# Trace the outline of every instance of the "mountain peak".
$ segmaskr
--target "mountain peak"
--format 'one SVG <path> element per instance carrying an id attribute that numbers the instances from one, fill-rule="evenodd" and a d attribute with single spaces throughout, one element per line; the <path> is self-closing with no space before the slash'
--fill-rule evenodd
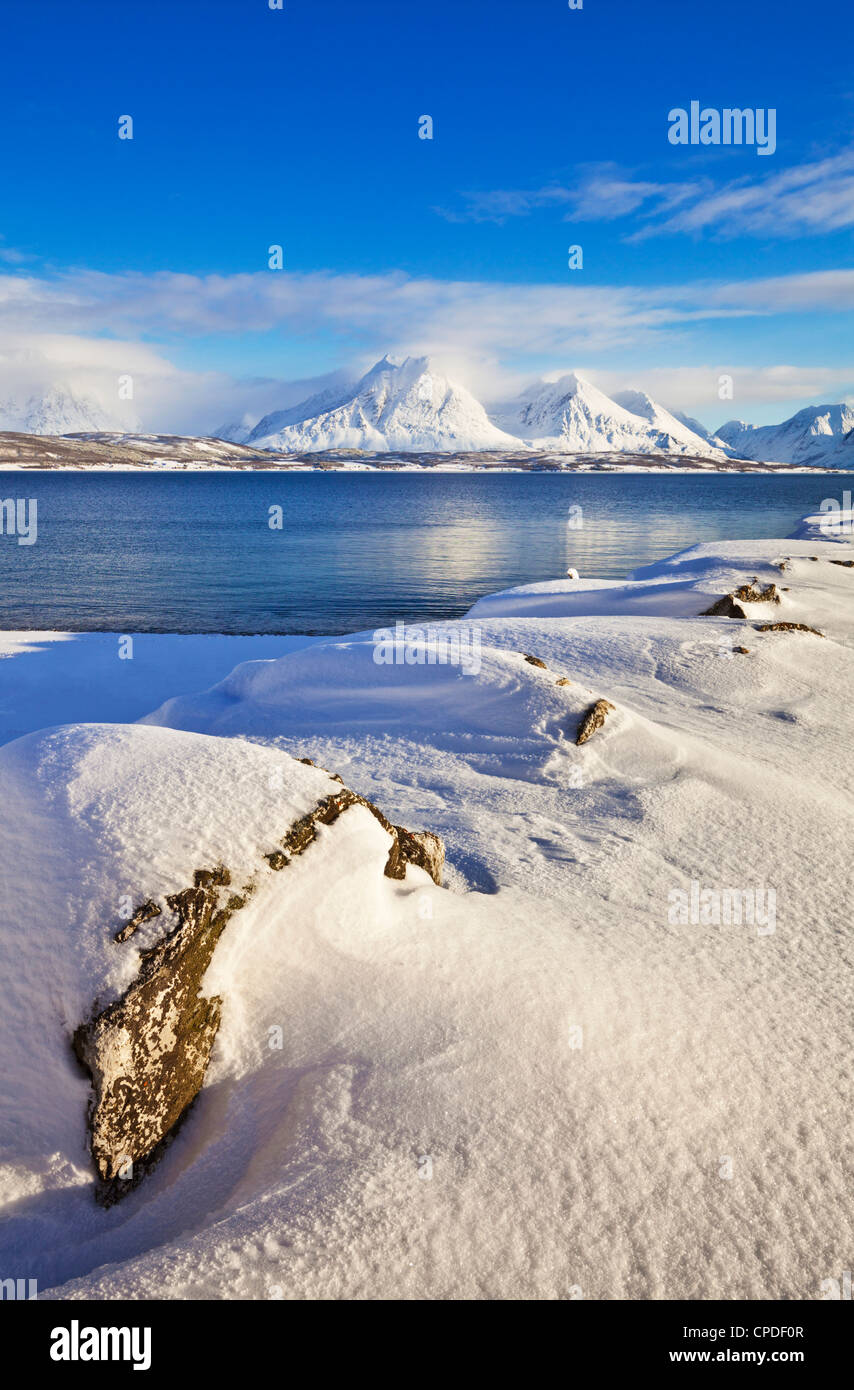
<path id="1" fill-rule="evenodd" d="M 720 427 L 717 434 L 740 457 L 800 465 L 820 464 L 827 461 L 828 466 L 851 466 L 846 462 L 838 462 L 835 456 L 846 437 L 854 427 L 854 407 L 841 403 L 805 407 L 778 425 L 754 426 L 740 420 L 730 420 Z"/>
<path id="2" fill-rule="evenodd" d="M 93 396 L 77 393 L 63 383 L 56 383 L 43 394 L 0 400 L 0 429 L 37 435 L 54 436 L 76 433 L 97 433 L 136 426 L 136 421 L 122 421 L 105 410 Z"/>
<path id="3" fill-rule="evenodd" d="M 250 436 L 250 442 L 262 448 L 294 452 L 348 449 L 376 452 L 470 452 L 492 449 L 521 448 L 521 444 L 492 425 L 482 405 L 464 388 L 451 382 L 434 360 L 427 356 L 395 359 L 386 354 L 343 397 L 319 409 L 309 408 L 318 402 L 307 402 L 284 415 L 291 416 L 276 428 L 268 428 L 275 417 L 267 417 Z"/>

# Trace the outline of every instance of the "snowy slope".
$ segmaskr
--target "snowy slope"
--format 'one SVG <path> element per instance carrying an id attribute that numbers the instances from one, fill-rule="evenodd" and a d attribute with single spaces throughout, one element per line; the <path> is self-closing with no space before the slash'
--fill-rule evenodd
<path id="1" fill-rule="evenodd" d="M 823 455 L 821 461 L 823 466 L 845 469 L 854 469 L 854 427 L 842 439 L 839 444 Z"/>
<path id="2" fill-rule="evenodd" d="M 729 421 L 718 430 L 718 436 L 742 457 L 758 460 L 798 464 L 817 464 L 843 467 L 851 466 L 847 452 L 840 450 L 844 439 L 854 428 L 854 406 L 844 404 L 809 406 L 778 425 L 754 426 L 739 420 Z"/>
<path id="3" fill-rule="evenodd" d="M 55 386 L 46 395 L 14 399 L 0 399 L 0 430 L 50 436 L 76 432 L 92 432 L 126 428 L 118 421 L 118 417 L 107 412 L 93 398 L 76 394 L 62 386 Z"/>
<path id="4" fill-rule="evenodd" d="M 570 373 L 553 382 L 539 382 L 529 388 L 515 401 L 495 413 L 495 422 L 540 448 L 563 452 L 604 453 L 614 452 L 655 453 L 671 452 L 709 456 L 711 450 L 641 392 L 628 393 L 635 405 L 649 412 L 648 416 L 635 413 L 610 398 L 576 373 Z"/>
<path id="5" fill-rule="evenodd" d="M 429 663 L 377 664 L 370 633 L 322 642 L 273 660 L 244 663 L 214 689 L 174 700 L 138 727 L 87 726 L 39 733 L 1 749 L 0 1029 L 5 1081 L 0 1093 L 0 1265 L 29 1273 L 60 1298 L 820 1298 L 822 1280 L 847 1270 L 854 1234 L 846 1176 L 850 1106 L 850 845 L 854 827 L 854 618 L 850 540 L 825 541 L 811 518 L 801 539 L 697 545 L 618 584 L 559 580 L 484 598 L 454 629 L 479 636 L 479 672 Z M 223 1020 L 206 1083 L 181 1133 L 142 1187 L 106 1213 L 93 1203 L 85 1133 L 86 1081 L 72 1065 L 67 1039 L 94 991 L 112 997 L 134 966 L 109 940 L 120 894 L 162 895 L 214 859 L 251 873 L 282 824 L 328 789 L 326 775 L 283 756 L 313 757 L 399 822 L 440 832 L 449 846 L 449 892 L 411 867 L 402 883 L 383 878 L 387 833 L 355 806 L 283 873 L 260 871 L 258 891 L 221 940 L 204 986 L 224 997 Z M 753 924 L 674 919 L 672 895 L 697 890 L 764 894 Z M 698 617 L 713 598 L 752 578 L 787 589 L 744 621 Z M 584 747 L 574 744 L 581 713 L 600 696 L 616 707 Z M 765 619 L 809 623 L 827 634 L 756 631 Z"/>
<path id="6" fill-rule="evenodd" d="M 424 451 L 457 452 L 518 447 L 518 442 L 492 426 L 481 404 L 465 389 L 450 382 L 429 358 L 407 358 L 401 362 L 385 356 L 366 374 L 346 398 L 317 411 L 318 399 L 265 418 L 250 436 L 251 443 L 262 448 L 296 452 L 346 448 L 379 451 Z"/>
<path id="7" fill-rule="evenodd" d="M 250 414 L 244 414 L 240 419 L 222 424 L 214 428 L 212 432 L 212 437 L 223 441 L 241 444 L 245 444 L 249 438 L 255 426 L 255 420 Z"/>
<path id="8" fill-rule="evenodd" d="M 715 441 L 705 432 L 699 433 L 688 424 L 655 401 L 645 392 L 635 389 L 628 389 L 614 394 L 612 399 L 625 410 L 647 421 L 656 433 L 666 436 L 670 441 L 667 452 L 677 452 L 691 455 L 714 456 L 717 451 L 723 452 L 719 441 Z"/>
<path id="9" fill-rule="evenodd" d="M 304 400 L 290 407 L 268 413 L 257 423 L 247 437 L 247 441 L 265 448 L 265 442 L 289 427 L 303 423 L 347 405 L 359 389 L 360 383 L 338 383 L 313 394 Z"/>
<path id="10" fill-rule="evenodd" d="M 710 432 L 697 419 L 677 410 L 669 412 L 675 420 L 686 427 L 690 432 L 714 447 L 719 448 L 726 453 L 731 453 L 730 449 L 719 436 Z"/>

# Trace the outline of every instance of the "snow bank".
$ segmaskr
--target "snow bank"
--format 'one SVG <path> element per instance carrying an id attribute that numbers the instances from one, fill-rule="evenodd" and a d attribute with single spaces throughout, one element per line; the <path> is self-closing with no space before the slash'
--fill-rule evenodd
<path id="1" fill-rule="evenodd" d="M 791 535 L 798 539 L 822 542 L 829 541 L 840 541 L 850 544 L 854 533 L 854 509 L 843 507 L 832 499 L 835 505 L 826 511 L 804 517 Z M 847 496 L 850 501 L 850 491 Z"/>
<path id="2" fill-rule="evenodd" d="M 854 821 L 851 692 L 854 618 L 850 545 L 789 540 L 694 547 L 617 585 L 563 580 L 492 596 L 457 626 L 478 637 L 479 667 L 377 663 L 368 634 L 242 665 L 212 690 L 170 701 L 138 727 L 59 730 L 13 744 L 0 754 L 7 785 L 4 869 L 5 1045 L 17 1088 L 2 1115 L 9 1213 L 0 1242 L 4 1272 L 33 1276 L 60 1297 L 812 1298 L 849 1263 L 854 1233 L 846 1190 L 851 982 L 846 940 L 854 899 L 848 866 Z M 67 1037 L 91 991 L 115 990 L 124 978 L 106 941 L 118 892 L 161 893 L 209 857 L 256 858 L 279 815 L 313 797 L 325 774 L 289 763 L 283 752 L 312 757 L 399 822 L 440 832 L 448 846 L 450 892 L 411 867 L 400 884 L 381 875 L 389 837 L 366 811 L 350 810 L 282 874 L 269 873 L 223 937 L 204 984 L 226 1001 L 210 1073 L 189 1119 L 156 1171 L 116 1209 L 95 1208 L 85 1145 L 86 1081 L 73 1072 Z M 711 599 L 754 579 L 781 587 L 772 619 L 810 623 L 824 633 L 756 631 L 760 622 L 698 617 Z M 601 697 L 616 708 L 582 748 L 574 743 L 582 713 Z M 269 791 L 274 769 L 287 769 L 283 791 Z"/>
<path id="3" fill-rule="evenodd" d="M 196 634 L 133 634 L 132 660 L 120 659 L 126 644 L 116 633 L 84 633 L 0 631 L 0 744 L 41 729 L 65 723 L 92 722 L 133 722 L 172 696 L 189 693 L 223 679 L 238 663 L 251 658 L 266 659 L 313 644 L 313 637 L 243 636 Z"/>

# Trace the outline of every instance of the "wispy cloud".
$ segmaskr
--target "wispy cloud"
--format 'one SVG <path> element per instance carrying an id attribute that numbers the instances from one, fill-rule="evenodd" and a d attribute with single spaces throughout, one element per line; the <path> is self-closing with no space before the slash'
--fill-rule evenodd
<path id="1" fill-rule="evenodd" d="M 532 190 L 506 190 L 463 192 L 459 209 L 436 209 L 447 220 L 503 223 L 510 217 L 528 216 L 544 208 L 561 208 L 566 221 L 610 221 L 632 217 L 641 224 L 625 234 L 629 242 L 666 234 L 710 234 L 721 239 L 742 236 L 779 238 L 830 233 L 854 226 L 854 148 L 825 158 L 760 177 L 750 176 L 722 182 L 707 177 L 678 181 L 652 181 L 636 178 L 611 164 L 581 167 L 573 184 L 553 185 Z"/>
<path id="2" fill-rule="evenodd" d="M 33 258 L 18 249 L 5 244 L 5 239 L 0 233 L 0 261 L 13 265 L 23 264 Z"/>
<path id="3" fill-rule="evenodd" d="M 761 179 L 740 179 L 716 187 L 710 186 L 687 192 L 676 210 L 664 200 L 652 201 L 643 208 L 648 224 L 634 233 L 632 239 L 637 240 L 662 234 L 711 232 L 718 237 L 752 236 L 773 238 L 832 233 L 854 225 L 854 149 L 839 155 L 796 167 Z"/>
<path id="4" fill-rule="evenodd" d="M 501 190 L 461 193 L 462 207 L 458 209 L 437 207 L 433 210 L 446 220 L 452 222 L 492 222 L 502 224 L 512 217 L 527 216 L 539 208 L 560 206 L 572 203 L 575 196 L 573 190 L 555 185 L 533 190 Z"/>
<path id="5" fill-rule="evenodd" d="M 81 270 L 46 279 L 27 275 L 0 275 L 0 327 L 6 331 L 64 333 L 184 339 L 206 335 L 238 335 L 282 330 L 292 334 L 332 333 L 360 340 L 368 347 L 485 350 L 499 354 L 605 350 L 617 344 L 640 343 L 701 320 L 792 312 L 840 312 L 854 309 L 854 269 L 844 268 L 754 280 L 708 281 L 662 286 L 519 284 L 410 277 L 398 271 L 384 275 L 259 273 L 224 276 L 195 276 L 168 272 L 110 274 Z"/>

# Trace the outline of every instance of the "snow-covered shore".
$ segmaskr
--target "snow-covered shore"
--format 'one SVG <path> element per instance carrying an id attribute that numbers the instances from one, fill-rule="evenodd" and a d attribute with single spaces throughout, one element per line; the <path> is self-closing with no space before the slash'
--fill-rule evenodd
<path id="1" fill-rule="evenodd" d="M 846 1186 L 850 1085 L 850 923 L 852 919 L 854 550 L 849 531 L 830 541 L 813 518 L 791 539 L 698 545 L 618 583 L 562 579 L 489 596 L 442 632 L 468 641 L 469 666 L 428 660 L 436 638 L 411 632 L 400 661 L 379 662 L 373 634 L 323 641 L 239 666 L 211 690 L 176 695 L 135 725 L 84 725 L 31 735 L 0 750 L 3 917 L 0 1032 L 9 1084 L 0 1103 L 0 1274 L 34 1278 L 55 1297 L 382 1298 L 820 1298 L 822 1282 L 849 1268 L 854 1234 Z M 225 1001 L 207 1081 L 178 1137 L 145 1183 L 108 1212 L 94 1205 L 85 1124 L 88 1083 L 75 1069 L 68 1038 L 94 1000 L 112 998 L 132 977 L 137 949 L 112 944 L 119 898 L 162 897 L 217 860 L 258 878 L 257 891 L 221 939 L 204 987 Z M 281 874 L 262 865 L 277 836 L 329 783 L 293 758 L 312 758 L 401 824 L 441 834 L 449 856 L 444 890 L 411 865 L 401 883 L 383 877 L 386 832 L 357 805 Z M 615 707 L 586 744 L 574 742 L 584 713 L 601 698 Z M 723 595 L 745 587 L 744 619 L 700 616 Z"/>

